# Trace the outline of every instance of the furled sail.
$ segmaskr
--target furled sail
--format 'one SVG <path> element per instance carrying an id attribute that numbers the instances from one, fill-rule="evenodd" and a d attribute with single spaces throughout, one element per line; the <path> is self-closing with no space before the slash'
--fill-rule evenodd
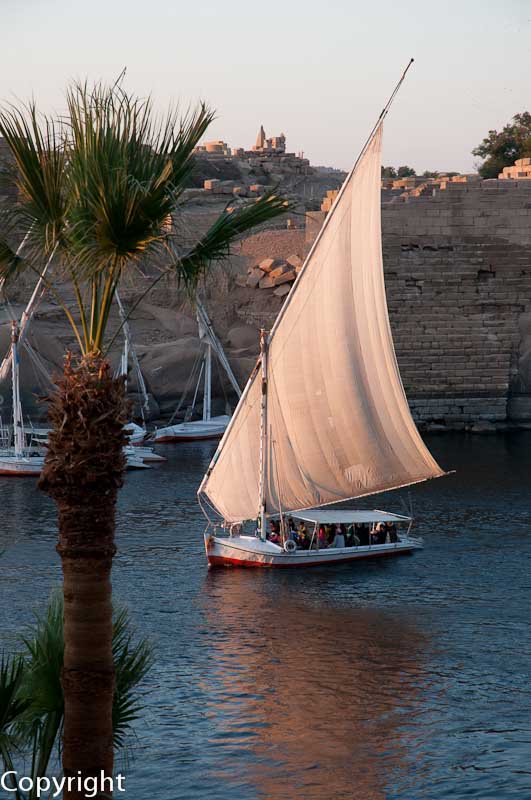
<path id="1" fill-rule="evenodd" d="M 267 458 L 265 474 L 265 496 L 267 513 L 298 510 L 367 495 L 407 485 L 444 474 L 423 443 L 410 414 L 396 360 L 387 311 L 381 247 L 380 181 L 382 128 L 380 124 L 343 187 L 272 330 L 268 345 L 267 424 Z M 261 376 L 257 371 L 249 382 L 199 490 L 226 522 L 256 518 L 259 509 Z"/>

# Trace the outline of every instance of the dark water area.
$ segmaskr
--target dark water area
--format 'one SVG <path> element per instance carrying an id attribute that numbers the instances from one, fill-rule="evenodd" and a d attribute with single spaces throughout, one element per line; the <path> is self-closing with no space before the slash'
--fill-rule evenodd
<path id="1" fill-rule="evenodd" d="M 114 595 L 130 608 L 136 628 L 156 642 L 156 663 L 145 684 L 147 707 L 125 766 L 127 796 L 136 800 L 362 800 L 525 799 L 531 797 L 531 626 L 531 433 L 509 435 L 432 437 L 428 444 L 444 468 L 457 470 L 456 475 L 362 503 L 401 513 L 411 497 L 417 522 L 415 532 L 425 538 L 425 549 L 413 556 L 305 571 L 207 570 L 202 546 L 203 517 L 195 502 L 195 491 L 214 448 L 208 443 L 166 447 L 169 462 L 148 472 L 129 474 L 120 498 L 117 558 L 114 573 Z M 9 651 L 34 610 L 43 609 L 52 588 L 60 582 L 53 505 L 37 491 L 32 480 L 0 479 L 1 559 L 0 646 Z"/>

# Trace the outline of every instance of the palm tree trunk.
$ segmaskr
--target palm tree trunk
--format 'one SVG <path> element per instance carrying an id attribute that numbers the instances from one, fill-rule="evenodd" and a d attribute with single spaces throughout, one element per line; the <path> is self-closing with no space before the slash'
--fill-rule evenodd
<path id="1" fill-rule="evenodd" d="M 67 355 L 63 376 L 49 406 L 49 418 L 52 424 L 47 455 L 39 486 L 55 500 L 58 509 L 59 539 L 57 550 L 61 558 L 64 581 L 64 626 L 65 648 L 62 680 L 65 705 L 63 748 L 63 769 L 65 778 L 113 776 L 113 739 L 112 710 L 114 687 L 114 669 L 112 649 L 112 605 L 111 570 L 115 547 L 115 505 L 125 466 L 123 448 L 126 437 L 123 431 L 128 412 L 123 378 L 113 379 L 108 362 L 100 356 L 86 356 L 76 363 Z M 87 795 L 76 789 L 64 792 L 64 800 L 79 800 Z"/>

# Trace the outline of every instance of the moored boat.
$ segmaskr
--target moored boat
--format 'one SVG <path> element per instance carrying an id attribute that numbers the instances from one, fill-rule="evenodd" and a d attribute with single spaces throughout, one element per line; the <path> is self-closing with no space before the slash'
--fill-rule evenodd
<path id="1" fill-rule="evenodd" d="M 44 457 L 37 455 L 11 455 L 4 453 L 0 453 L 0 475 L 19 477 L 27 476 L 31 476 L 35 477 L 39 475 L 44 465 Z"/>
<path id="2" fill-rule="evenodd" d="M 202 420 L 184 422 L 158 429 L 154 434 L 154 441 L 161 443 L 184 441 L 195 441 L 213 439 L 220 439 L 223 435 L 230 421 L 230 416 L 226 415 L 221 415 Z"/>
<path id="3" fill-rule="evenodd" d="M 381 152 L 383 120 L 404 77 L 404 73 L 341 189 L 270 332 L 261 331 L 260 356 L 232 418 L 198 490 L 198 498 L 208 520 L 205 543 L 209 565 L 262 566 L 310 566 L 401 554 L 421 549 L 422 541 L 410 535 L 411 519 L 382 512 L 340 511 L 330 506 L 439 477 L 445 474 L 427 449 L 412 419 L 398 368 L 388 316 L 383 269 L 380 214 Z M 406 534 L 396 534 L 396 540 L 345 547 L 340 535 L 334 545 L 319 550 L 318 543 L 302 550 L 291 540 L 285 518 L 333 520 L 339 513 L 355 520 L 360 515 L 376 514 L 409 525 Z M 275 518 L 280 520 L 280 542 L 271 542 L 268 527 Z M 250 520 L 256 520 L 254 534 L 241 533 Z"/>
<path id="4" fill-rule="evenodd" d="M 13 321 L 11 327 L 11 354 L 13 425 L 13 447 L 8 446 L 0 450 L 0 475 L 6 475 L 18 477 L 39 475 L 44 465 L 44 457 L 40 450 L 26 446 L 26 438 L 20 394 L 19 377 L 18 339 L 19 335 L 17 324 Z"/>
<path id="5" fill-rule="evenodd" d="M 216 356 L 237 396 L 241 397 L 241 390 L 230 366 L 221 344 L 213 329 L 212 324 L 201 301 L 197 297 L 196 307 L 199 335 L 203 348 L 203 355 L 191 406 L 184 421 L 174 424 L 170 424 L 156 430 L 152 435 L 153 441 L 160 442 L 197 441 L 221 438 L 225 432 L 230 421 L 230 415 L 212 416 L 211 411 L 212 383 L 212 353 Z M 191 418 L 194 412 L 200 384 L 203 380 L 203 408 L 202 419 L 196 421 Z M 183 405 L 184 395 L 177 410 Z"/>

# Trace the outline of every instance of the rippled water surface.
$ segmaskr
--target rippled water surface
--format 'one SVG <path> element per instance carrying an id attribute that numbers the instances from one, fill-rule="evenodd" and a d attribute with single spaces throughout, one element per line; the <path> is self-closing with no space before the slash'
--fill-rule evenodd
<path id="1" fill-rule="evenodd" d="M 147 707 L 126 772 L 127 796 L 139 800 L 294 800 L 440 800 L 444 798 L 531 798 L 530 586 L 531 526 L 531 433 L 489 437 L 433 437 L 428 444 L 443 466 L 457 474 L 410 490 L 420 534 L 425 538 L 426 550 L 411 557 L 304 571 L 207 570 L 202 547 L 203 520 L 194 494 L 214 448 L 208 443 L 166 447 L 169 463 L 148 472 L 129 474 L 120 498 L 118 546 L 113 582 L 116 596 L 129 605 L 137 628 L 156 642 L 156 664 L 147 681 Z M 2 569 L 0 642 L 6 649 L 60 580 L 53 505 L 27 479 L 0 479 Z M 401 512 L 409 492 L 378 497 L 377 506 Z"/>

